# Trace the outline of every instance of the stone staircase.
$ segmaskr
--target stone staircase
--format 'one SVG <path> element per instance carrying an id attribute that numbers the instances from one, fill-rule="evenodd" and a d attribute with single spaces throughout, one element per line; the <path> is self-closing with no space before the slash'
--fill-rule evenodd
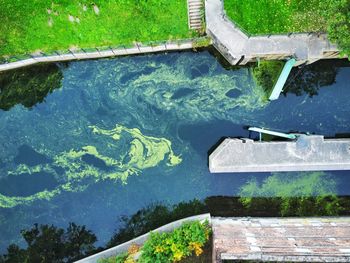
<path id="1" fill-rule="evenodd" d="M 193 30 L 197 30 L 198 31 L 202 29 L 202 22 L 204 5 L 204 1 L 202 0 L 187 0 L 188 8 L 188 14 L 189 28 Z"/>

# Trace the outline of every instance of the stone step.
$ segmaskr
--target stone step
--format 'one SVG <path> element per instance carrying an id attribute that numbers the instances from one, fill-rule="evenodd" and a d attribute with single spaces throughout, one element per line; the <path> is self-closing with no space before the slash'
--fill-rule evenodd
<path id="1" fill-rule="evenodd" d="M 203 22 L 200 20 L 191 20 L 191 24 L 190 22 L 191 25 L 196 24 L 200 24 Z"/>
<path id="2" fill-rule="evenodd" d="M 202 28 L 202 22 L 203 12 L 202 12 L 204 5 L 202 1 L 203 0 L 187 0 L 188 2 L 188 13 L 189 25 L 190 29 L 193 29 L 197 30 Z"/>
<path id="3" fill-rule="evenodd" d="M 198 4 L 202 5 L 204 4 L 200 1 L 188 1 L 189 4 Z"/>
<path id="4" fill-rule="evenodd" d="M 200 3 L 189 3 L 189 5 L 188 3 L 189 7 L 200 7 L 204 6 Z"/>

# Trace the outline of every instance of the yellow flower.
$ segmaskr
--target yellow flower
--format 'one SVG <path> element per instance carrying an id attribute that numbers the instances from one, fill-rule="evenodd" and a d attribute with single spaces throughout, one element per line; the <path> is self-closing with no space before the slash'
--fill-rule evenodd
<path id="1" fill-rule="evenodd" d="M 196 256 L 198 256 L 203 253 L 203 251 L 201 247 L 201 244 L 196 242 L 190 242 L 189 247 L 189 248 L 192 252 L 194 249 Z"/>
<path id="2" fill-rule="evenodd" d="M 180 261 L 182 259 L 183 255 L 183 253 L 181 251 L 177 250 L 174 254 L 174 260 L 176 261 Z"/>
<path id="3" fill-rule="evenodd" d="M 156 253 L 160 253 L 164 252 L 164 248 L 160 246 L 156 246 L 155 251 Z"/>

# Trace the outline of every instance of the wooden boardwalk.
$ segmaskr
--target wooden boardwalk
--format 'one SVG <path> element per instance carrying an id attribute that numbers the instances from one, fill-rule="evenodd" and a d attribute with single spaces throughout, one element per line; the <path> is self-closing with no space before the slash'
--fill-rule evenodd
<path id="1" fill-rule="evenodd" d="M 212 218 L 213 234 L 213 262 L 222 262 L 222 260 L 238 260 L 295 262 L 350 262 L 350 217 L 326 217 L 322 218 Z"/>

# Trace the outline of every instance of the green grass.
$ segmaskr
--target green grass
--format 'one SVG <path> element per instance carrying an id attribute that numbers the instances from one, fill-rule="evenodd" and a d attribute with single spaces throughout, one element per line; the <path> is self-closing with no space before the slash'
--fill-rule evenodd
<path id="1" fill-rule="evenodd" d="M 321 15 L 321 1 L 329 1 L 327 0 L 224 0 L 225 12 L 226 10 L 228 16 L 239 26 L 250 34 L 271 34 L 297 32 L 326 32 L 326 24 Z"/>
<path id="2" fill-rule="evenodd" d="M 65 50 L 76 47 L 87 48 L 107 46 L 130 45 L 135 41 L 146 42 L 161 40 L 178 39 L 191 37 L 194 33 L 188 29 L 186 0 L 169 1 L 165 0 L 96 0 L 92 1 L 82 0 L 0 0 L 0 56 L 15 55 L 40 51 L 47 52 L 58 50 Z M 99 15 L 93 10 L 94 3 L 99 9 Z M 69 20 L 69 16 L 74 19 L 74 23 Z"/>

